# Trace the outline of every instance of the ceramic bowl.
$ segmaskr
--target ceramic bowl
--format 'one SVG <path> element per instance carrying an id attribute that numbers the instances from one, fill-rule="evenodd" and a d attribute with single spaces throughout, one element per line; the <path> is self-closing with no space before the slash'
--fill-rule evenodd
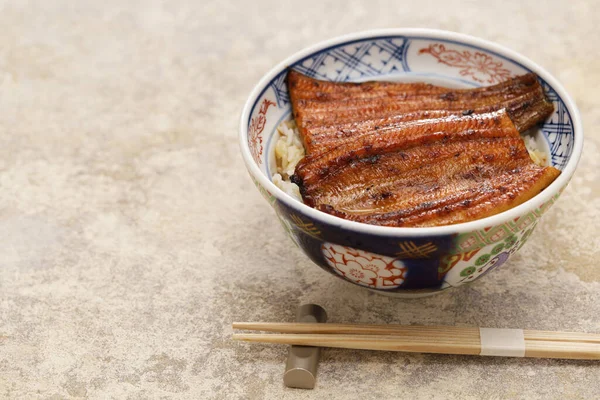
<path id="1" fill-rule="evenodd" d="M 470 283 L 504 264 L 523 246 L 543 215 L 557 199 L 573 175 L 582 150 L 583 134 L 579 114 L 573 101 L 558 82 L 546 71 L 525 57 L 494 43 L 456 33 L 425 29 L 392 29 L 351 34 L 314 45 L 293 55 L 269 71 L 253 89 L 242 111 L 239 136 L 243 158 L 255 185 L 274 209 L 278 219 L 292 240 L 313 262 L 334 276 L 381 293 L 403 297 L 422 296 Z M 552 165 L 562 171 L 561 175 L 540 194 L 519 206 L 493 216 L 462 224 L 423 228 L 396 228 L 375 226 L 344 220 L 316 210 L 289 196 L 272 183 L 271 176 L 275 168 L 274 146 L 277 138 L 276 127 L 283 121 L 292 118 L 285 78 L 288 66 L 314 78 L 336 81 L 390 80 L 397 81 L 422 81 L 454 87 L 474 87 L 495 84 L 511 77 L 532 71 L 537 74 L 550 100 L 554 103 L 555 111 L 535 132 L 538 143 L 545 145 Z"/>

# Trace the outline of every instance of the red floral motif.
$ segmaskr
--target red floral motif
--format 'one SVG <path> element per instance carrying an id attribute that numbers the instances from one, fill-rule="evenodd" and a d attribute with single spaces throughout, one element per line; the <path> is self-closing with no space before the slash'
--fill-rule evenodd
<path id="1" fill-rule="evenodd" d="M 480 52 L 449 50 L 442 44 L 431 44 L 429 47 L 420 49 L 418 54 L 428 53 L 437 59 L 439 63 L 442 63 L 452 67 L 461 68 L 460 73 L 463 76 L 467 76 L 478 82 L 492 84 L 501 82 L 510 78 L 512 74 L 508 69 L 504 68 L 502 61 L 495 61 L 490 55 Z"/>
<path id="2" fill-rule="evenodd" d="M 261 165 L 261 156 L 263 151 L 262 138 L 261 133 L 263 132 L 266 122 L 266 114 L 270 106 L 275 105 L 275 103 L 265 98 L 261 105 L 257 116 L 251 119 L 249 130 L 249 143 L 251 152 L 254 159 L 257 164 Z"/>
<path id="3" fill-rule="evenodd" d="M 321 248 L 326 261 L 333 268 L 336 273 L 353 282 L 363 286 L 381 289 L 391 289 L 396 288 L 404 283 L 407 270 L 406 266 L 399 260 L 394 258 L 376 254 L 361 250 L 330 243 L 324 243 Z"/>

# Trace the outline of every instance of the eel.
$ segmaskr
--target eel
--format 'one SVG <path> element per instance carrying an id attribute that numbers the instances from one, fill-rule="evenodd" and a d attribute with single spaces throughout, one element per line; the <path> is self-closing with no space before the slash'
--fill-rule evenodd
<path id="1" fill-rule="evenodd" d="M 527 201 L 548 186 L 561 173 L 555 167 L 540 167 L 532 161 L 518 130 L 505 109 L 490 112 L 465 115 L 431 113 L 424 119 L 403 119 L 399 117 L 381 129 L 375 130 L 374 122 L 360 122 L 359 126 L 367 126 L 360 135 L 332 146 L 327 150 L 309 153 L 299 162 L 291 180 L 299 186 L 304 202 L 308 205 L 324 212 L 349 220 L 383 226 L 408 227 L 422 227 L 455 224 L 475 220 L 499 213 Z M 357 86 L 350 86 L 350 90 L 356 91 Z"/>
<path id="2" fill-rule="evenodd" d="M 293 70 L 288 70 L 287 83 L 294 117 L 304 144 L 307 154 L 323 152 L 364 135 L 368 135 L 380 130 L 394 129 L 405 122 L 429 118 L 484 113 L 505 109 L 519 132 L 523 132 L 537 124 L 553 112 L 553 105 L 548 100 L 535 74 L 530 73 L 516 77 L 492 86 L 470 89 L 454 89 L 423 83 L 404 83 L 375 81 L 360 83 L 344 83 L 324 81 L 311 78 Z"/>

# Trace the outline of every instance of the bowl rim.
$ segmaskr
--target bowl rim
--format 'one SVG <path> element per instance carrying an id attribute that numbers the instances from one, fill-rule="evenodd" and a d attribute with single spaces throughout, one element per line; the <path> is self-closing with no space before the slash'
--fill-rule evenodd
<path id="1" fill-rule="evenodd" d="M 403 236 L 422 237 L 458 234 L 481 230 L 488 227 L 498 226 L 527 214 L 548 201 L 568 184 L 578 164 L 583 149 L 583 130 L 580 114 L 574 102 L 560 83 L 546 70 L 526 57 L 508 48 L 490 41 L 465 34 L 442 30 L 419 28 L 390 28 L 364 31 L 338 36 L 328 40 L 322 41 L 296 52 L 269 70 L 254 87 L 244 105 L 240 118 L 239 137 L 242 156 L 249 172 L 270 194 L 290 208 L 319 222 L 352 231 L 382 236 Z M 387 37 L 417 36 L 423 38 L 446 40 L 477 46 L 496 53 L 533 71 L 555 90 L 566 106 L 570 114 L 573 127 L 574 144 L 571 156 L 558 178 L 539 194 L 518 206 L 488 217 L 464 223 L 431 227 L 392 227 L 372 225 L 343 219 L 312 208 L 284 192 L 263 174 L 251 155 L 247 140 L 248 120 L 257 99 L 264 91 L 268 83 L 290 65 L 314 53 L 329 47 L 351 41 L 388 36 Z"/>

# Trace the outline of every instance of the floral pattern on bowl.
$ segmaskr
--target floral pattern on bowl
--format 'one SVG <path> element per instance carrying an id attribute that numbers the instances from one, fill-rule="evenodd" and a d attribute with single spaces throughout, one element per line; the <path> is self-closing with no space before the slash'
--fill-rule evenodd
<path id="1" fill-rule="evenodd" d="M 404 282 L 407 269 L 405 265 L 400 260 L 385 256 L 357 249 L 325 242 L 322 246 L 323 255 L 327 263 L 333 268 L 335 272 L 349 280 L 360 285 L 372 288 L 381 289 L 393 289 L 399 287 Z"/>

